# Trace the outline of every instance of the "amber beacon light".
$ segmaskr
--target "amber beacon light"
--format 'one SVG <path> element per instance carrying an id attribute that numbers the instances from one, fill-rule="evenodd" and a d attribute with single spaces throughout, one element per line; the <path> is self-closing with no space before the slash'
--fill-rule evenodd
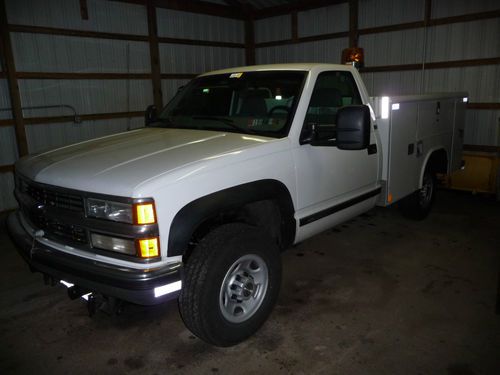
<path id="1" fill-rule="evenodd" d="M 347 48 L 342 51 L 342 58 L 341 60 L 342 64 L 347 64 L 352 65 L 358 69 L 363 67 L 364 65 L 364 52 L 363 48 L 355 47 L 349 47 L 351 48 Z"/>

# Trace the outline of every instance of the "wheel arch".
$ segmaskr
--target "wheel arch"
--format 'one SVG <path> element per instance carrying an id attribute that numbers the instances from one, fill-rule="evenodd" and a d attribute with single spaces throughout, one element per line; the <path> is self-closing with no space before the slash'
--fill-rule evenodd
<path id="1" fill-rule="evenodd" d="M 281 248 L 287 247 L 293 243 L 295 237 L 296 225 L 293 202 L 289 190 L 282 182 L 272 179 L 265 179 L 239 185 L 218 191 L 199 198 L 189 203 L 177 212 L 171 224 L 168 241 L 168 256 L 174 256 L 185 255 L 189 250 L 195 235 L 201 236 L 211 228 L 228 222 L 237 221 L 249 222 L 253 224 L 261 218 L 264 230 L 272 231 L 276 229 L 272 227 L 279 219 L 279 229 L 275 234 Z"/>
<path id="2" fill-rule="evenodd" d="M 441 147 L 437 147 L 428 151 L 420 172 L 419 181 L 419 188 L 421 188 L 423 183 L 423 179 L 425 172 L 430 167 L 434 173 L 442 173 L 444 174 L 448 172 L 448 167 L 449 161 L 448 154 L 445 148 Z"/>

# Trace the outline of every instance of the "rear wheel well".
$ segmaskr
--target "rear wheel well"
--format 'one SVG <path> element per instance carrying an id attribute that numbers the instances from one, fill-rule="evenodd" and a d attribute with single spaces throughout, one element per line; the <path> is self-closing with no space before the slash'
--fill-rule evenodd
<path id="1" fill-rule="evenodd" d="M 225 224 L 232 223 L 242 223 L 257 227 L 264 232 L 275 241 L 278 246 L 283 249 L 289 246 L 287 236 L 283 234 L 283 220 L 281 210 L 277 201 L 270 199 L 248 202 L 240 207 L 223 210 L 199 224 L 193 233 L 188 246 L 183 255 L 183 261 L 186 262 L 193 250 L 201 239 L 214 229 Z"/>
<path id="2" fill-rule="evenodd" d="M 446 174 L 448 171 L 448 159 L 446 151 L 444 149 L 440 149 L 432 152 L 428 160 L 426 166 L 426 170 L 428 170 L 435 174 L 438 173 Z"/>

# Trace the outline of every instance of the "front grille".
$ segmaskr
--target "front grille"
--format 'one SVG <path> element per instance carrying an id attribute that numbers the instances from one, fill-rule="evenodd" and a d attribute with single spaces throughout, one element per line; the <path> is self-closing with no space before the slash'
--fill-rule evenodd
<path id="1" fill-rule="evenodd" d="M 88 244 L 88 238 L 86 230 L 84 228 L 77 225 L 65 224 L 54 218 L 49 218 L 43 215 L 37 215 L 37 213 L 29 210 L 28 214 L 30 221 L 38 228 L 44 230 L 48 237 L 59 238 L 82 244 Z"/>
<path id="2" fill-rule="evenodd" d="M 84 210 L 83 198 L 78 195 L 63 192 L 45 187 L 38 186 L 25 180 L 20 180 L 20 187 L 21 192 L 26 194 L 36 201 L 38 204 L 72 211 L 83 212 Z"/>
<path id="3" fill-rule="evenodd" d="M 31 198 L 32 203 L 21 203 L 21 208 L 24 214 L 36 228 L 42 229 L 49 238 L 63 240 L 66 242 L 78 244 L 89 244 L 87 230 L 82 226 L 72 224 L 65 222 L 64 217 L 78 215 L 84 215 L 84 208 L 83 197 L 77 194 L 67 192 L 62 189 L 45 185 L 40 185 L 23 178 L 17 178 L 17 185 L 18 192 Z M 54 212 L 52 209 L 58 209 Z"/>

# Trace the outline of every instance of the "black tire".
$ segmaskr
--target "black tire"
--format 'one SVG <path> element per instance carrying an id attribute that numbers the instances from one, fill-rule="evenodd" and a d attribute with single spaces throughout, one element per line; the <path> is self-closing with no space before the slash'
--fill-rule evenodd
<path id="1" fill-rule="evenodd" d="M 402 200 L 399 205 L 402 213 L 405 217 L 415 220 L 422 220 L 426 218 L 431 211 L 435 198 L 436 193 L 437 181 L 435 174 L 429 169 L 424 172 L 422 188 Z"/>
<path id="2" fill-rule="evenodd" d="M 234 345 L 244 340 L 256 332 L 265 321 L 271 312 L 277 299 L 281 282 L 281 262 L 279 249 L 272 239 L 255 227 L 248 225 L 235 223 L 221 226 L 213 230 L 201 240 L 185 264 L 184 271 L 183 286 L 179 299 L 179 309 L 183 320 L 188 329 L 204 341 L 217 346 L 225 347 Z M 249 272 L 258 272 L 262 275 L 267 271 L 267 283 L 255 284 L 255 296 L 249 297 L 244 294 L 249 289 L 238 289 L 242 294 L 241 298 L 254 299 L 259 298 L 259 305 L 255 304 L 252 314 L 246 312 L 241 316 L 228 314 L 228 307 L 224 307 L 223 301 L 227 301 L 223 296 L 223 291 L 228 291 L 229 286 L 234 287 L 229 282 L 228 275 L 240 281 L 234 271 L 246 268 L 238 264 L 233 270 L 234 263 L 249 257 L 246 261 L 252 267 L 251 262 L 252 256 L 259 261 L 255 265 L 262 265 Z M 236 308 L 232 311 L 237 311 L 239 300 L 231 298 L 227 302 Z M 240 322 L 232 322 L 227 319 L 224 314 L 231 319 L 246 319 Z"/>

